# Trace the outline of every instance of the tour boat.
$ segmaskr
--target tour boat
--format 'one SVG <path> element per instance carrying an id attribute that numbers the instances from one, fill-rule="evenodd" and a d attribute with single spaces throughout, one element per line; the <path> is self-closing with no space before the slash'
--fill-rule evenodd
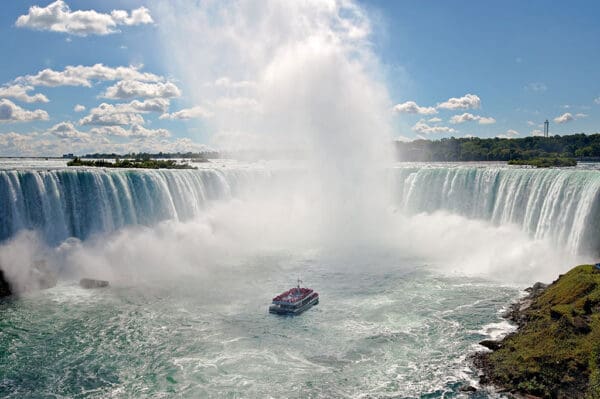
<path id="1" fill-rule="evenodd" d="M 273 298 L 272 303 L 269 308 L 270 313 L 285 315 L 295 315 L 299 314 L 313 306 L 319 304 L 319 294 L 310 288 L 300 288 L 301 279 L 298 279 L 298 285 L 295 287 Z"/>

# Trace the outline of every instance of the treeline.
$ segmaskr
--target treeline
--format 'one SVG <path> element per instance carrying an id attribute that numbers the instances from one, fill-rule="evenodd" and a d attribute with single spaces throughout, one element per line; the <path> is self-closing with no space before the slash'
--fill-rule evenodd
<path id="1" fill-rule="evenodd" d="M 548 157 L 575 158 L 582 160 L 593 158 L 600 158 L 600 133 L 588 135 L 582 133 L 562 136 L 542 137 L 531 137 L 507 139 L 503 138 L 445 138 L 438 140 L 417 140 L 410 142 L 395 141 L 395 146 L 397 158 L 403 161 L 494 161 L 525 160 Z"/>
<path id="2" fill-rule="evenodd" d="M 116 158 L 114 162 L 106 161 L 102 159 L 94 160 L 85 160 L 77 157 L 67 163 L 67 166 L 80 166 L 93 167 L 116 168 L 132 168 L 155 169 L 197 169 L 195 167 L 185 163 L 178 163 L 174 160 L 141 159 L 142 158 L 134 159 L 125 159 L 121 160 Z"/>
<path id="3" fill-rule="evenodd" d="M 198 152 L 196 153 L 192 152 L 162 153 L 164 152 L 152 153 L 142 152 L 136 153 L 132 152 L 127 154 L 105 153 L 100 153 L 88 154 L 81 156 L 81 158 L 94 159 L 139 159 L 143 160 L 156 159 L 180 159 L 184 158 L 189 159 L 215 159 L 221 157 L 218 151 L 208 151 L 206 152 Z"/>

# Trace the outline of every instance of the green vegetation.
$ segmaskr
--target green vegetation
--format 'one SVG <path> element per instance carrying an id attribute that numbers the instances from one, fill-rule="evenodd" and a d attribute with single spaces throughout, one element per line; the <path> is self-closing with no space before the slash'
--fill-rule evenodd
<path id="1" fill-rule="evenodd" d="M 527 165 L 534 166 L 538 168 L 557 167 L 561 167 L 576 166 L 577 162 L 574 158 L 556 157 L 544 157 L 542 158 L 537 158 L 525 160 L 521 159 L 513 159 L 508 161 L 508 165 Z"/>
<path id="2" fill-rule="evenodd" d="M 397 156 L 399 160 L 406 161 L 496 161 L 525 160 L 548 157 L 573 158 L 580 160 L 596 160 L 600 158 L 600 134 L 584 135 L 583 133 L 563 136 L 543 137 L 529 137 L 508 139 L 504 138 L 491 138 L 487 139 L 475 138 L 446 138 L 439 140 L 417 140 L 410 142 L 395 142 Z"/>
<path id="3" fill-rule="evenodd" d="M 600 271 L 591 265 L 583 265 L 574 268 L 532 299 L 531 305 L 526 309 L 518 311 L 519 330 L 499 343 L 499 349 L 482 355 L 484 372 L 491 382 L 516 392 L 555 398 L 600 398 Z"/>
<path id="4" fill-rule="evenodd" d="M 67 163 L 67 166 L 82 166 L 95 167 L 118 168 L 134 168 L 157 169 L 196 169 L 196 167 L 186 164 L 180 164 L 173 160 L 136 159 L 125 159 L 123 160 L 117 159 L 113 162 L 102 160 L 84 160 L 77 157 Z"/>

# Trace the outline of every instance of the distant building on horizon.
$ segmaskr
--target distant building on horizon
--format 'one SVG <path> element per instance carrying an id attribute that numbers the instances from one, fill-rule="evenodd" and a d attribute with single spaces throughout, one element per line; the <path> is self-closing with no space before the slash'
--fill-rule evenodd
<path id="1" fill-rule="evenodd" d="M 544 123 L 544 137 L 549 137 L 549 122 L 547 118 L 546 121 Z"/>

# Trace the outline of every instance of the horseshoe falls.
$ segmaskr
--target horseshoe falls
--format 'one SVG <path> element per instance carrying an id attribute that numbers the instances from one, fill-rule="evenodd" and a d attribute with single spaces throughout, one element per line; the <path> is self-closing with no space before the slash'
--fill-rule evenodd
<path id="1" fill-rule="evenodd" d="M 49 243 L 56 244 L 69 237 L 85 239 L 94 234 L 107 233 L 129 225 L 152 225 L 165 220 L 185 221 L 200 215 L 210 201 L 230 199 L 243 178 L 244 171 L 232 169 L 221 170 L 214 168 L 195 170 L 108 170 L 104 169 L 56 170 L 0 170 L 0 240 L 6 240 L 23 229 L 38 230 Z"/>
<path id="2" fill-rule="evenodd" d="M 127 226 L 140 224 L 150 226 L 165 220 L 185 221 L 200 216 L 210 203 L 239 196 L 243 188 L 264 186 L 276 178 L 269 169 L 223 168 L 205 168 L 198 170 L 45 170 L 0 170 L 0 241 L 8 239 L 23 229 L 38 230 L 49 243 L 56 244 L 69 237 L 85 239 L 94 234 L 111 232 Z M 534 239 L 548 239 L 576 253 L 596 253 L 600 248 L 597 238 L 600 228 L 596 222 L 599 218 L 600 172 L 593 170 L 571 169 L 530 169 L 501 166 L 438 166 L 434 165 L 408 166 L 403 165 L 392 168 L 392 202 L 406 214 L 442 211 L 491 222 L 496 225 L 515 224 Z"/>
<path id="3" fill-rule="evenodd" d="M 600 248 L 600 243 L 598 239 L 600 214 L 599 204 L 600 196 L 600 172 L 596 170 L 568 169 L 537 169 L 500 166 L 456 166 L 452 167 L 426 165 L 421 167 L 398 167 L 394 169 L 393 185 L 398 206 L 408 213 L 444 211 L 491 222 L 496 225 L 514 224 L 536 239 L 548 239 L 574 253 L 596 253 Z"/>

